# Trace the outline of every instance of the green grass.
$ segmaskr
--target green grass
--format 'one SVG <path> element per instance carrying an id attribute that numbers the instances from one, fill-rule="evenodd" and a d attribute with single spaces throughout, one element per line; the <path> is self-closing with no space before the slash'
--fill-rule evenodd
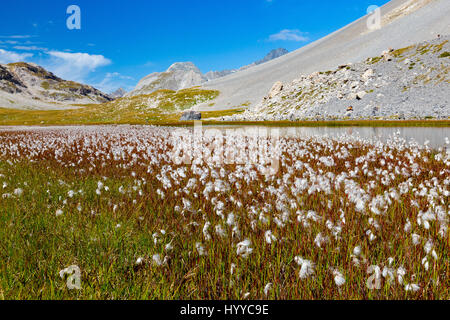
<path id="1" fill-rule="evenodd" d="M 49 82 L 45 81 L 44 80 L 41 84 L 41 87 L 45 90 L 49 90 L 50 86 Z"/>
<path id="2" fill-rule="evenodd" d="M 123 206 L 117 214 L 113 213 L 107 202 L 90 196 L 82 200 L 83 210 L 81 214 L 76 208 L 78 200 L 70 201 L 69 209 L 65 209 L 63 216 L 58 217 L 54 214 L 60 207 L 59 197 L 67 197 L 67 189 L 58 183 L 61 179 L 69 182 L 76 190 L 83 189 L 87 193 L 93 193 L 101 177 L 95 175 L 76 178 L 71 176 L 71 170 L 49 170 L 39 166 L 23 164 L 17 166 L 10 183 L 21 183 L 25 181 L 34 188 L 40 185 L 46 188 L 35 188 L 35 193 L 26 195 L 20 203 L 0 200 L 0 248 L 0 260 L 0 298 L 7 299 L 60 299 L 64 298 L 111 299 L 124 298 L 137 299 L 172 298 L 174 290 L 170 293 L 171 281 L 181 280 L 182 274 L 168 279 L 158 270 L 150 268 L 135 269 L 132 264 L 137 260 L 136 252 L 146 256 L 155 250 L 162 250 L 153 245 L 152 234 L 161 226 L 157 202 L 152 203 L 151 196 L 146 199 L 148 207 L 144 208 Z M 67 289 L 63 280 L 59 278 L 59 271 L 70 265 L 79 265 L 82 270 L 83 286 L 81 291 Z M 120 185 L 132 185 L 132 179 L 115 179 L 109 181 L 113 187 L 111 195 L 118 200 L 128 202 L 117 190 Z M 169 220 L 174 213 L 167 206 L 165 214 Z M 0 170 L 4 171 L 6 163 L 0 162 Z M 168 291 L 159 291 L 163 282 Z M 140 222 L 137 216 L 144 216 L 146 221 Z M 52 196 L 48 198 L 47 189 Z"/>
<path id="3" fill-rule="evenodd" d="M 142 124 L 146 124 L 156 122 L 176 122 L 180 117 L 183 110 L 190 108 L 196 104 L 214 100 L 220 93 L 214 90 L 205 90 L 194 88 L 177 91 L 160 90 L 149 95 L 142 95 L 128 98 L 121 98 L 107 103 L 76 106 L 78 109 L 41 111 L 42 110 L 20 110 L 0 108 L 0 125 L 76 125 L 105 124 L 125 124 L 129 123 Z"/>
<path id="4" fill-rule="evenodd" d="M 44 111 L 4 109 L 0 108 L 0 125 L 12 126 L 17 125 L 36 125 L 40 126 L 59 125 L 89 125 L 112 124 L 144 124 L 178 126 L 193 125 L 193 121 L 180 122 L 181 112 L 169 113 L 154 112 L 150 111 L 140 113 L 135 110 L 124 109 L 121 113 L 117 113 L 114 107 L 106 108 L 99 108 L 97 104 L 89 106 L 83 106 L 79 109 Z M 287 127 L 291 126 L 298 127 L 313 127 L 317 126 L 334 127 L 345 127 L 349 126 L 362 127 L 450 127 L 450 120 L 363 120 L 329 121 L 227 121 L 208 120 L 211 118 L 219 118 L 225 116 L 242 113 L 245 109 L 230 109 L 232 110 L 210 111 L 202 111 L 202 119 L 204 124 L 209 125 L 254 125 Z"/>

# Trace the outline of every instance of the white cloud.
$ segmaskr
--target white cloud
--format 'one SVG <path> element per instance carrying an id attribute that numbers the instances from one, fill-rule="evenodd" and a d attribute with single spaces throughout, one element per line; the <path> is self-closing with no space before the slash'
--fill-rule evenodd
<path id="1" fill-rule="evenodd" d="M 14 46 L 14 49 L 18 50 L 29 51 L 47 51 L 48 49 L 46 48 L 34 46 Z"/>
<path id="2" fill-rule="evenodd" d="M 309 40 L 308 36 L 307 38 L 307 33 L 301 32 L 300 30 L 296 29 L 285 29 L 276 34 L 270 35 L 269 39 L 267 40 L 272 41 L 287 41 L 304 42 Z"/>
<path id="3" fill-rule="evenodd" d="M 9 51 L 5 51 L 7 50 L 0 49 L 0 63 L 6 64 L 9 63 L 25 61 L 28 57 L 29 58 L 33 56 L 33 54 L 29 53 L 20 53 Z"/>
<path id="4" fill-rule="evenodd" d="M 97 68 L 109 65 L 113 62 L 102 55 L 93 55 L 86 53 L 75 53 L 56 51 L 51 51 L 47 53 L 52 57 L 52 61 L 48 67 L 51 71 L 60 77 L 66 79 L 76 81 L 84 82 L 86 76 L 95 71 Z"/>
<path id="5" fill-rule="evenodd" d="M 33 37 L 35 36 L 27 35 L 14 35 L 10 36 L 0 36 L 0 38 L 15 39 L 28 39 Z"/>
<path id="6" fill-rule="evenodd" d="M 4 41 L 0 40 L 0 44 L 3 44 L 12 45 L 20 43 L 18 41 L 8 40 Z"/>

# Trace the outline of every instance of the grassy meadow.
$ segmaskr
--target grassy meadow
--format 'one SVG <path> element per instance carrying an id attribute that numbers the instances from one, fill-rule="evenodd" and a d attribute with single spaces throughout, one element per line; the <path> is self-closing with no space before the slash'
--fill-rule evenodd
<path id="1" fill-rule="evenodd" d="M 406 142 L 394 137 L 388 144 L 377 144 L 345 136 L 338 140 L 327 138 L 280 138 L 276 146 L 279 157 L 279 169 L 270 175 L 262 169 L 268 163 L 248 161 L 254 154 L 251 138 L 227 137 L 227 143 L 236 146 L 227 150 L 235 162 L 221 165 L 215 157 L 194 158 L 191 164 L 175 164 L 171 153 L 177 145 L 187 148 L 190 142 L 171 139 L 175 128 L 139 127 L 72 127 L 63 129 L 10 130 L 0 132 L 0 299 L 449 299 L 449 157 L 445 150 L 436 150 Z M 67 276 L 60 277 L 61 270 L 74 265 L 81 271 L 81 289 L 71 289 L 66 286 Z M 273 147 L 267 139 L 261 137 L 256 140 L 259 145 Z M 213 138 L 204 137 L 205 148 L 215 143 Z M 180 129 L 184 138 L 192 133 L 191 129 Z"/>

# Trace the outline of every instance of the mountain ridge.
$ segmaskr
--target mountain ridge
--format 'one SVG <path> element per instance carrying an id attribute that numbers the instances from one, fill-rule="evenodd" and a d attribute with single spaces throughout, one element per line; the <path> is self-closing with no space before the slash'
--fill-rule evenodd
<path id="1" fill-rule="evenodd" d="M 34 63 L 18 62 L 7 64 L 0 64 L 0 107 L 19 109 L 60 109 L 71 108 L 75 105 L 98 103 L 108 102 L 112 99 L 106 94 L 91 86 L 61 79 L 49 71 Z"/>
<path id="2" fill-rule="evenodd" d="M 239 72 L 264 63 L 277 58 L 289 52 L 283 48 L 279 48 L 271 51 L 262 59 L 255 62 L 249 65 L 244 66 L 239 69 L 226 70 L 220 71 L 211 71 L 205 74 L 202 73 L 197 66 L 191 62 L 177 62 L 173 64 L 164 72 L 154 72 L 141 79 L 134 90 L 133 90 L 125 95 L 129 97 L 145 94 L 149 94 L 162 89 L 176 91 L 200 85 L 207 82 L 230 74 Z"/>

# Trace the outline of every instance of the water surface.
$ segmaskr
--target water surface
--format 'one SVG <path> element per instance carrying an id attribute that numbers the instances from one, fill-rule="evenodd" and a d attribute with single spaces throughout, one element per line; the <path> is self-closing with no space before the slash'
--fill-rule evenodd
<path id="1" fill-rule="evenodd" d="M 222 125 L 224 126 L 213 125 L 211 126 L 204 126 L 204 129 L 212 128 L 216 128 L 224 130 L 231 130 L 243 128 L 252 128 L 272 130 L 275 129 L 279 130 L 280 136 L 299 137 L 324 136 L 333 137 L 338 137 L 344 135 L 349 135 L 359 137 L 366 139 L 377 140 L 384 142 L 388 141 L 390 137 L 397 135 L 403 138 L 408 142 L 412 140 L 422 145 L 426 143 L 433 148 L 448 147 L 445 140 L 450 138 L 450 127 L 326 127 L 322 126 L 318 127 L 275 127 L 257 126 L 253 125 L 246 126 Z"/>

